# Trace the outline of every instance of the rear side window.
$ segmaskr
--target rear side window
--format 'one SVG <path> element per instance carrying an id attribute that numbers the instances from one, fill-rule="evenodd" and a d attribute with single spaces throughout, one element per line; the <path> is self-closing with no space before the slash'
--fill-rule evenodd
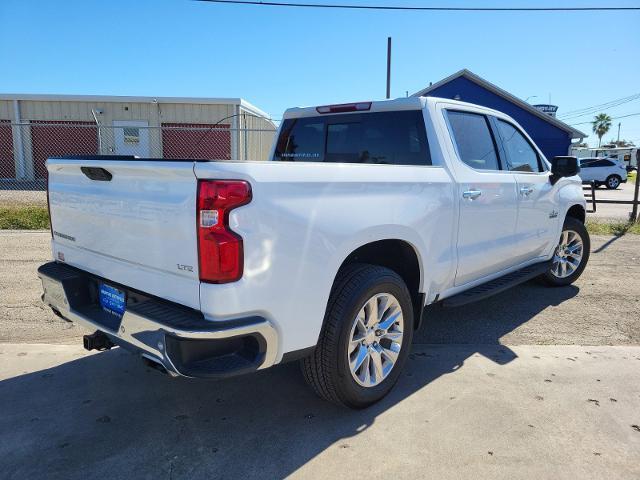
<path id="1" fill-rule="evenodd" d="M 509 165 L 509 170 L 519 172 L 542 172 L 539 156 L 528 141 L 515 127 L 508 123 L 498 119 L 497 122 L 498 129 L 507 158 Z"/>
<path id="2" fill-rule="evenodd" d="M 447 116 L 452 132 L 451 132 L 461 160 L 472 168 L 480 170 L 500 170 L 494 140 L 487 119 L 484 115 L 466 112 L 452 111 L 448 111 Z"/>
<path id="3" fill-rule="evenodd" d="M 422 110 L 333 115 L 284 120 L 275 150 L 273 161 L 302 161 L 348 163 L 367 163 L 409 165 L 431 165 Z"/>

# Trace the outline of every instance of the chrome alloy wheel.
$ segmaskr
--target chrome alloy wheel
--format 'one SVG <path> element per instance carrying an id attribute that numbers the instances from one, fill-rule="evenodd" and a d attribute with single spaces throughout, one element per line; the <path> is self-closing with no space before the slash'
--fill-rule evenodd
<path id="1" fill-rule="evenodd" d="M 561 235 L 560 241 L 555 253 L 551 269 L 551 273 L 558 278 L 565 278 L 573 274 L 580 265 L 583 257 L 583 242 L 581 237 L 574 230 L 564 230 Z"/>
<path id="2" fill-rule="evenodd" d="M 381 293 L 373 296 L 362 307 L 353 322 L 350 334 L 348 348 L 348 358 L 351 375 L 358 384 L 364 387 L 373 387 L 379 385 L 389 374 L 394 366 L 402 347 L 403 332 L 404 326 L 402 309 L 397 299 L 389 293 Z"/>
<path id="3" fill-rule="evenodd" d="M 607 180 L 607 184 L 610 189 L 615 189 L 620 185 L 620 181 L 617 176 L 612 176 Z"/>

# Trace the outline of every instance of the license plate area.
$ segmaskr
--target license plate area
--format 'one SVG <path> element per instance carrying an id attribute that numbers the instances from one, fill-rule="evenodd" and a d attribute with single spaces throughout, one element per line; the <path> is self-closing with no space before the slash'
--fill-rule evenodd
<path id="1" fill-rule="evenodd" d="M 111 315 L 120 320 L 124 314 L 126 309 L 126 292 L 116 288 L 106 283 L 99 282 L 98 287 L 98 293 L 99 303 L 103 311 Z"/>

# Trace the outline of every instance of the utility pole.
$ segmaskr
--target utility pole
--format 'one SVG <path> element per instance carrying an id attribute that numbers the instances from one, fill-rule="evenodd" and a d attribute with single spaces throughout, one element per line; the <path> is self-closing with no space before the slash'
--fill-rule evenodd
<path id="1" fill-rule="evenodd" d="M 636 178 L 634 192 L 634 202 L 632 207 L 632 211 L 630 215 L 630 220 L 634 222 L 640 222 L 640 217 L 638 214 L 638 207 L 640 204 L 640 172 L 636 170 Z M 636 150 L 636 165 L 640 164 L 640 150 Z"/>
<path id="2" fill-rule="evenodd" d="M 617 142 L 621 141 L 620 140 L 620 132 L 621 122 L 619 122 L 618 127 Z"/>
<path id="3" fill-rule="evenodd" d="M 387 71 L 386 94 L 386 98 L 389 99 L 390 97 L 390 92 L 391 70 L 391 44 L 392 42 L 391 37 L 388 37 L 387 42 Z"/>

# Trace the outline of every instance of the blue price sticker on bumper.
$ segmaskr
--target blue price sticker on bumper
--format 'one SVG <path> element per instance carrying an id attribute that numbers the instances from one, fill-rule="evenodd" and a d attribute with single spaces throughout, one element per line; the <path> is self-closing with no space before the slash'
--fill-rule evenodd
<path id="1" fill-rule="evenodd" d="M 99 291 L 99 301 L 102 308 L 106 311 L 121 318 L 124 313 L 126 306 L 126 301 L 125 292 L 117 289 L 106 284 L 100 284 Z"/>

